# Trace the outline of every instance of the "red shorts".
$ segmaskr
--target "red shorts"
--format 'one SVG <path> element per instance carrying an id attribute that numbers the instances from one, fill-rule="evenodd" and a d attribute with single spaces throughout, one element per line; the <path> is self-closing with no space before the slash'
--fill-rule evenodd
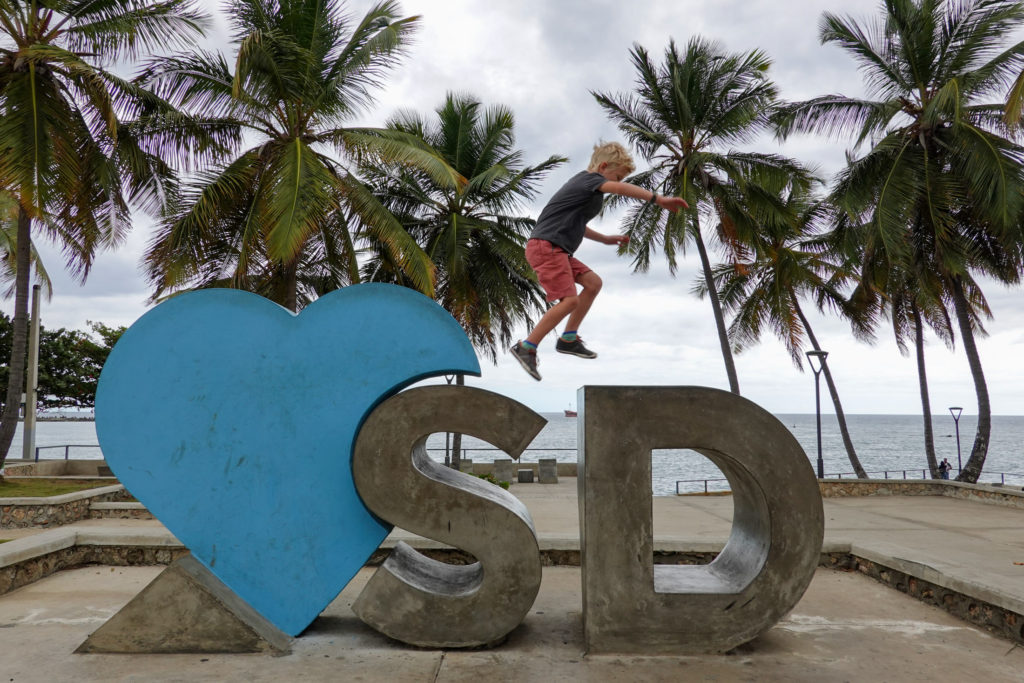
<path id="1" fill-rule="evenodd" d="M 530 239 L 527 243 L 525 253 L 527 261 L 536 273 L 540 284 L 545 291 L 547 300 L 552 302 L 577 294 L 576 283 L 579 277 L 592 269 L 560 248 L 547 241 L 538 239 Z"/>

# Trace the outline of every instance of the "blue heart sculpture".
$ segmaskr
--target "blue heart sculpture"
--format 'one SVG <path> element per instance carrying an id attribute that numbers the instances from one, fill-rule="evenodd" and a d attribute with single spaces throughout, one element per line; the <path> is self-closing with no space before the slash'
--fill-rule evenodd
<path id="1" fill-rule="evenodd" d="M 454 319 L 431 299 L 399 286 L 369 284 L 348 287 L 323 296 L 297 315 L 257 295 L 235 290 L 205 290 L 184 294 L 160 304 L 133 324 L 114 347 L 100 378 L 96 400 L 96 429 L 106 461 L 123 484 L 218 578 L 282 631 L 294 636 L 304 630 L 351 579 L 393 527 L 366 510 L 353 484 L 351 461 L 354 440 L 364 418 L 380 402 L 421 378 L 453 373 L 480 374 L 479 365 L 469 340 Z"/>

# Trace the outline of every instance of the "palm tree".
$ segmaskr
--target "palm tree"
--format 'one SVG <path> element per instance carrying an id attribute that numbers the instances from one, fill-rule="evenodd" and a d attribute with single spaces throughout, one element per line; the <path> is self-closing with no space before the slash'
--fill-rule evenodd
<path id="1" fill-rule="evenodd" d="M 356 252 L 361 239 L 372 239 L 383 248 L 413 286 L 429 294 L 433 289 L 433 270 L 429 259 L 405 230 L 341 161 L 373 156 L 415 163 L 442 182 L 459 181 L 447 165 L 406 139 L 342 125 L 372 101 L 371 92 L 400 59 L 419 18 L 399 18 L 397 2 L 378 2 L 358 21 L 344 14 L 332 0 L 237 0 L 227 3 L 237 52 L 234 71 L 220 54 L 196 52 L 153 61 L 140 80 L 201 122 L 237 129 L 239 142 L 196 175 L 160 225 L 145 258 L 155 297 L 189 288 L 232 287 L 258 292 L 294 311 L 326 291 L 359 280 Z"/>
<path id="2" fill-rule="evenodd" d="M 143 107 L 142 93 L 102 66 L 102 60 L 132 60 L 154 47 L 186 45 L 201 33 L 205 18 L 190 0 L 57 0 L 43 3 L 9 0 L 0 4 L 0 185 L 15 196 L 18 207 L 14 240 L 16 285 L 10 373 L 0 435 L 0 466 L 13 438 L 24 379 L 33 229 L 62 246 L 70 271 L 84 281 L 98 248 L 119 244 L 128 228 L 130 203 L 154 210 L 159 203 L 167 175 L 144 135 L 121 122 L 123 118 L 138 115 Z"/>
<path id="3" fill-rule="evenodd" d="M 884 0 L 884 13 L 871 28 L 826 12 L 821 23 L 821 41 L 839 44 L 860 62 L 873 100 L 830 95 L 787 106 L 778 117 L 778 132 L 783 137 L 796 130 L 834 134 L 855 132 L 857 145 L 870 141 L 870 150 L 841 172 L 833 196 L 845 212 L 869 225 L 878 246 L 893 264 L 914 264 L 913 273 L 925 267 L 936 274 L 954 310 L 961 339 L 970 366 L 978 400 L 978 427 L 970 459 L 958 479 L 977 482 L 985 460 L 991 428 L 991 406 L 976 344 L 979 292 L 972 292 L 971 272 L 982 272 L 1012 283 L 1020 277 L 1020 222 L 1024 184 L 1024 150 L 1012 140 L 1004 120 L 1004 103 L 985 103 L 992 94 L 1004 92 L 1024 62 L 1024 42 L 1005 48 L 1003 42 L 1024 21 L 1024 3 L 990 0 L 965 0 L 955 3 L 932 0 Z"/>
<path id="4" fill-rule="evenodd" d="M 17 244 L 17 221 L 19 210 L 17 199 L 12 194 L 0 192 L 0 289 L 0 298 L 6 299 L 14 296 L 18 284 L 16 268 Z M 40 285 L 48 300 L 52 296 L 52 283 L 49 275 L 36 250 L 35 245 L 31 245 L 30 254 L 30 265 L 36 277 L 36 283 Z M 0 388 L 0 392 L 6 397 L 6 388 Z"/>
<path id="5" fill-rule="evenodd" d="M 863 322 L 848 306 L 842 288 L 850 278 L 850 272 L 826 258 L 815 236 L 829 213 L 827 205 L 814 199 L 806 185 L 796 183 L 781 199 L 789 215 L 796 216 L 795 220 L 767 222 L 752 242 L 752 258 L 716 267 L 713 279 L 726 309 L 735 313 L 729 328 L 729 335 L 737 353 L 757 342 L 767 327 L 783 342 L 795 366 L 802 371 L 805 339 L 818 352 L 821 348 L 800 302 L 803 297 L 813 297 L 819 310 L 827 306 L 850 317 L 855 333 L 864 334 Z M 849 460 L 857 476 L 865 479 L 867 475 L 857 456 L 850 436 L 838 391 L 825 358 L 821 363 Z M 702 295 L 708 291 L 705 284 L 696 289 Z"/>
<path id="6" fill-rule="evenodd" d="M 543 297 L 524 255 L 524 246 L 534 221 L 525 213 L 525 204 L 537 197 L 538 182 L 567 159 L 553 156 L 532 167 L 523 165 L 523 153 L 515 148 L 514 116 L 504 105 L 485 107 L 472 96 L 448 94 L 431 124 L 413 112 L 400 113 L 386 123 L 389 130 L 417 137 L 465 179 L 466 183 L 440 182 L 421 170 L 388 163 L 364 163 L 359 170 L 369 186 L 430 257 L 436 272 L 435 299 L 458 320 L 476 347 L 492 360 L 513 341 L 514 330 L 522 323 L 532 325 L 531 312 L 544 312 Z M 366 279 L 409 284 L 406 277 L 378 248 L 364 268 Z"/>
<path id="7" fill-rule="evenodd" d="M 948 347 L 953 348 L 955 333 L 948 310 L 949 304 L 941 279 L 920 252 L 911 245 L 904 253 L 912 256 L 905 264 L 889 260 L 890 252 L 876 242 L 877 233 L 873 231 L 871 221 L 853 226 L 848 225 L 847 216 L 836 216 L 833 240 L 847 244 L 848 259 L 859 268 L 859 280 L 849 302 L 865 322 L 865 327 L 872 329 L 877 318 L 886 318 L 890 321 L 898 348 L 903 356 L 909 353 L 908 338 L 913 338 L 922 406 L 924 443 L 926 459 L 933 478 L 939 478 L 938 462 L 935 452 L 931 408 L 926 370 L 924 332 L 927 325 Z M 972 280 L 972 292 L 980 293 Z M 982 299 L 977 305 L 988 311 Z"/>
<path id="8" fill-rule="evenodd" d="M 506 106 L 485 107 L 473 96 L 448 94 L 436 113 L 436 121 L 428 122 L 414 112 L 399 113 L 386 123 L 389 131 L 414 137 L 450 165 L 466 183 L 442 182 L 419 169 L 390 163 L 364 163 L 360 170 L 366 181 L 429 256 L 436 272 L 435 299 L 461 324 L 476 348 L 495 361 L 498 350 L 508 347 L 520 322 L 532 327 L 531 313 L 544 311 L 543 295 L 525 258 L 524 245 L 534 222 L 524 212 L 524 205 L 537 196 L 537 184 L 552 170 L 567 160 L 554 155 L 534 166 L 524 166 L 522 151 L 515 149 L 514 116 Z M 364 269 L 366 279 L 408 284 L 408 280 L 383 249 L 375 248 Z M 461 434 L 454 434 L 452 467 L 458 468 L 461 457 Z"/>
<path id="9" fill-rule="evenodd" d="M 672 274 L 677 269 L 677 252 L 683 252 L 690 243 L 697 248 L 713 312 L 731 392 L 739 394 L 739 385 L 719 298 L 712 282 L 712 268 L 702 228 L 711 220 L 715 223 L 714 239 L 733 260 L 747 255 L 747 245 L 763 221 L 778 213 L 777 190 L 805 171 L 792 161 L 775 155 L 730 150 L 730 146 L 751 141 L 764 130 L 777 99 L 777 90 L 766 74 L 771 62 L 763 53 L 727 54 L 718 45 L 694 37 L 681 52 L 673 41 L 667 46 L 662 64 L 655 66 L 645 48 L 635 44 L 630 54 L 636 72 L 635 93 L 617 96 L 595 93 L 598 102 L 652 167 L 629 180 L 658 193 L 682 197 L 693 210 L 674 214 L 651 210 L 647 204 L 635 207 L 627 217 L 630 250 L 635 254 L 635 270 L 648 270 L 652 251 L 662 248 Z"/>

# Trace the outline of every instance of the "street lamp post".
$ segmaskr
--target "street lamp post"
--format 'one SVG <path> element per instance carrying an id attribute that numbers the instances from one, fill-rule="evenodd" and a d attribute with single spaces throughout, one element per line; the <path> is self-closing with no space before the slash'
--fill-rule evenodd
<path id="1" fill-rule="evenodd" d="M 819 350 L 805 352 L 815 376 L 816 411 L 817 429 L 817 476 L 820 480 L 824 478 L 824 471 L 822 451 L 822 438 L 821 421 L 820 398 L 820 373 L 822 372 L 828 352 Z"/>
<path id="2" fill-rule="evenodd" d="M 949 407 L 949 410 L 954 420 L 955 424 L 956 437 L 958 461 L 958 474 L 962 471 L 961 452 L 959 432 L 958 422 L 962 411 L 962 407 L 958 406 Z"/>

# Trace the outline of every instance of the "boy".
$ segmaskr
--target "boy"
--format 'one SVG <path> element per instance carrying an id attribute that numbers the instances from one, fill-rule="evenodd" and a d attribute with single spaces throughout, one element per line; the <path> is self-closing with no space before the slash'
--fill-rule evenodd
<path id="1" fill-rule="evenodd" d="M 587 348 L 576 333 L 602 286 L 600 277 L 572 255 L 585 237 L 609 245 L 621 245 L 628 241 L 627 235 L 605 235 L 590 228 L 586 223 L 601 212 L 604 193 L 611 193 L 651 202 L 674 213 L 689 206 L 682 198 L 661 196 L 621 180 L 634 171 L 633 159 L 620 143 L 604 143 L 595 146 L 588 169 L 572 177 L 551 199 L 541 212 L 526 247 L 526 259 L 534 270 L 549 302 L 557 302 L 541 318 L 526 338 L 512 347 L 510 351 L 530 376 L 539 381 L 541 377 L 537 369 L 537 345 L 568 315 L 565 331 L 556 342 L 556 351 L 588 359 L 596 358 L 597 354 Z M 577 294 L 576 283 L 583 288 Z"/>

